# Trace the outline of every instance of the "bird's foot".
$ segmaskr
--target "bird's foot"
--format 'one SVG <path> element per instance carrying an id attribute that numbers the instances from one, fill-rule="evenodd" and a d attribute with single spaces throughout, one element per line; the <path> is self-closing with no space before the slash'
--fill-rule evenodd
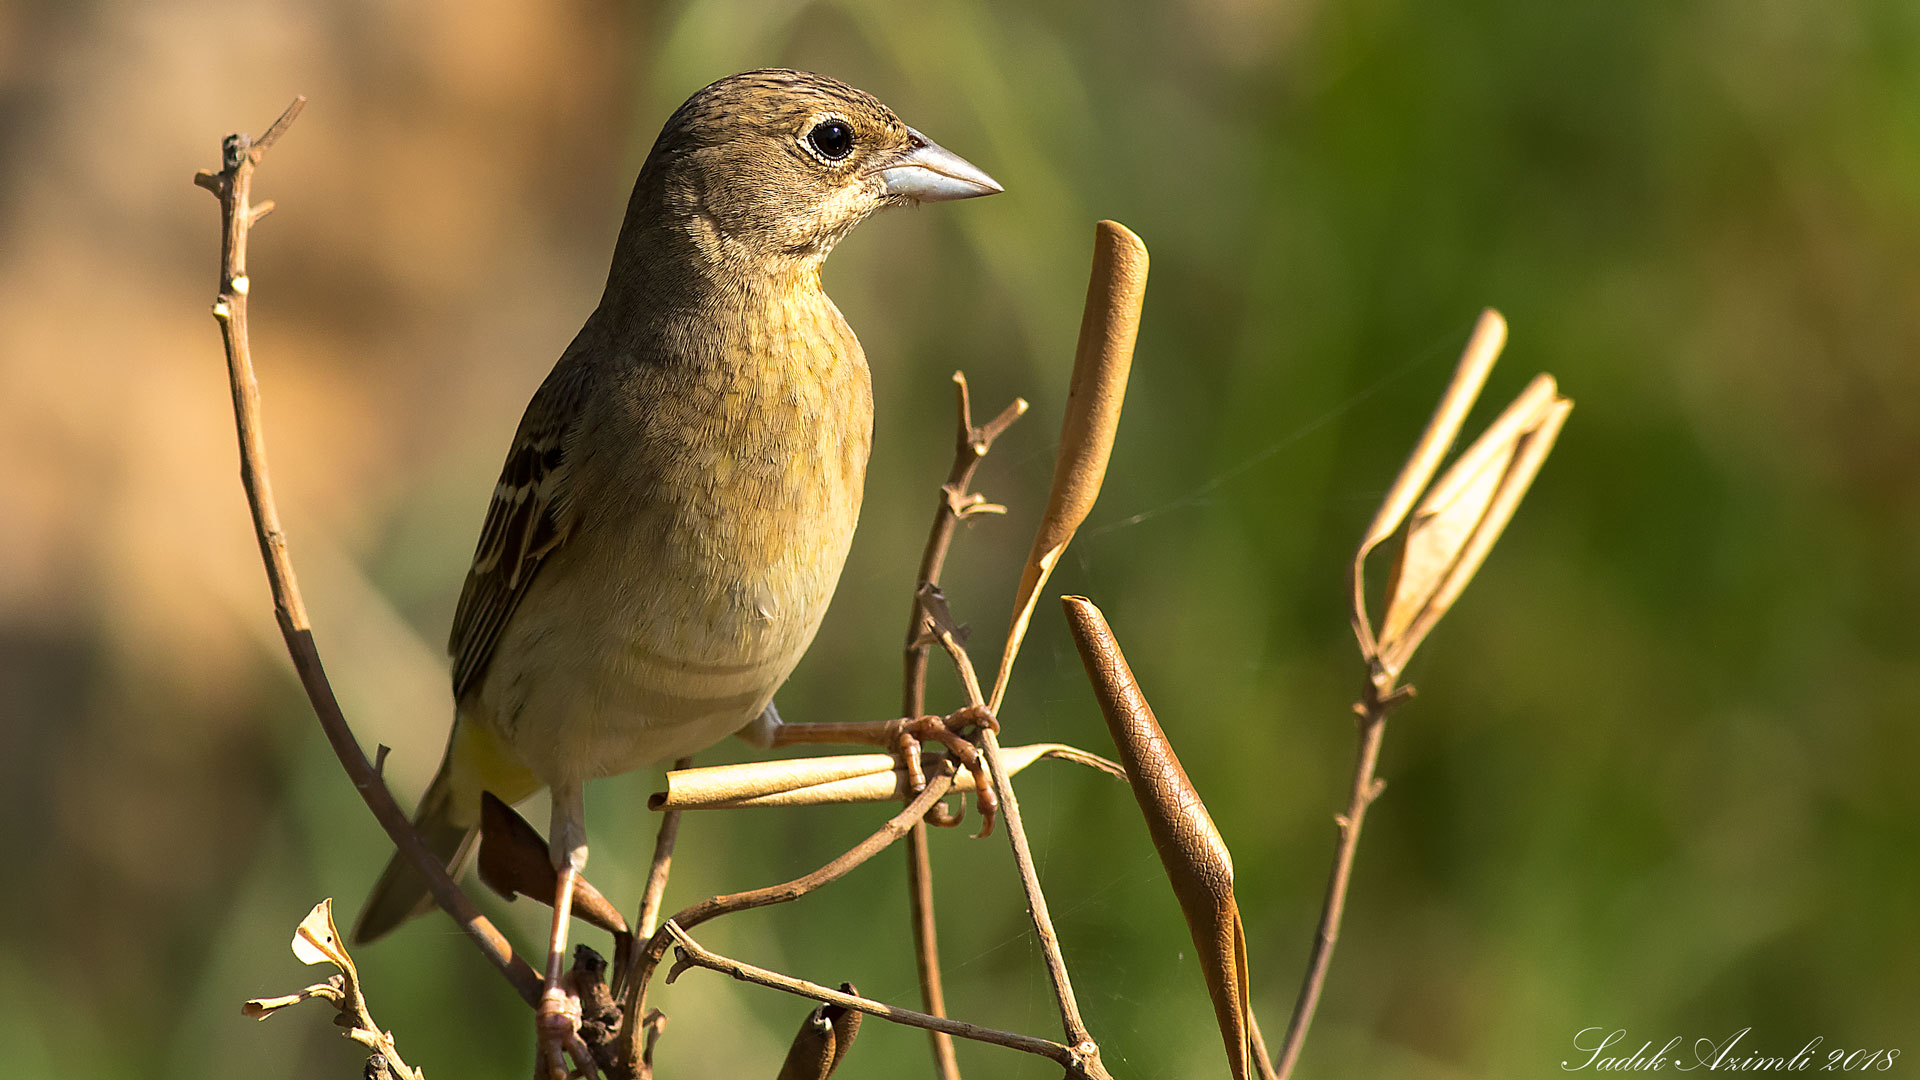
<path id="1" fill-rule="evenodd" d="M 535 1080 L 567 1080 L 574 1076 L 598 1080 L 601 1074 L 589 1048 L 580 1035 L 582 1010 L 579 998 L 563 986 L 550 986 L 545 989 L 536 1010 L 536 1059 Z"/>
<path id="2" fill-rule="evenodd" d="M 926 786 L 919 753 L 920 742 L 938 742 L 974 777 L 976 802 L 982 818 L 982 827 L 976 837 L 983 837 L 991 833 L 999 805 L 990 774 L 976 746 L 964 732 L 986 728 L 997 731 L 999 724 L 987 710 L 967 707 L 949 716 L 928 715 L 897 720 L 894 748 L 901 756 L 908 773 L 910 794 L 917 794 Z M 929 823 L 944 827 L 955 827 L 963 818 L 939 805 L 927 815 Z"/>

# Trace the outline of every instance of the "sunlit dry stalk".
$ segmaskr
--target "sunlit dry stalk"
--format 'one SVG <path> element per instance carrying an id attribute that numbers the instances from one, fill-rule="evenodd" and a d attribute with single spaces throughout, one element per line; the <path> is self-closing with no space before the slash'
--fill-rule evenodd
<path id="1" fill-rule="evenodd" d="M 291 946 L 296 958 L 308 965 L 331 963 L 340 973 L 324 983 L 312 985 L 294 994 L 246 1001 L 242 1014 L 261 1021 L 286 1007 L 308 1000 L 325 1000 L 337 1009 L 335 1024 L 345 1029 L 344 1035 L 372 1051 L 364 1074 L 371 1080 L 422 1080 L 421 1074 L 402 1060 L 390 1032 L 382 1031 L 371 1017 L 355 965 L 342 942 L 332 921 L 330 897 L 316 905 L 297 927 Z"/>
<path id="2" fill-rule="evenodd" d="M 925 678 L 930 640 L 924 630 L 925 619 L 920 598 L 925 587 L 938 585 L 957 525 L 964 518 L 983 513 L 1004 514 L 1006 507 L 987 502 L 982 495 L 969 490 L 974 473 L 999 436 L 1028 410 L 1028 402 L 1018 397 L 985 426 L 973 425 L 969 385 L 962 371 L 954 373 L 957 416 L 954 460 L 940 494 L 917 575 L 904 655 L 902 716 L 919 716 L 925 712 Z"/>
<path id="3" fill-rule="evenodd" d="M 894 754 L 865 754 L 750 762 L 668 772 L 665 778 L 667 791 L 651 795 L 648 805 L 653 810 L 699 810 L 826 805 L 897 801 L 911 794 L 909 775 Z M 1042 758 L 1053 758 L 1096 768 L 1119 775 L 1119 766 L 1100 757 L 1065 744 L 1047 743 L 1005 749 L 1008 770 L 1015 774 Z M 956 793 L 974 791 L 977 783 L 971 771 L 957 774 L 950 789 Z"/>
<path id="4" fill-rule="evenodd" d="M 1073 990 L 1062 947 L 1040 884 L 1028 837 L 1024 829 L 1019 806 L 995 730 L 990 724 L 981 729 L 980 741 L 995 783 L 1007 832 L 1028 905 L 1029 913 L 1061 1016 L 1063 1029 L 1070 1045 L 1084 1058 L 1098 1062 L 1099 1050 L 1083 1018 Z"/>
<path id="5" fill-rule="evenodd" d="M 1285 1080 L 1296 1064 L 1319 1001 L 1338 936 L 1364 817 L 1385 786 L 1376 774 L 1388 714 L 1413 693 L 1397 681 L 1420 643 L 1455 603 L 1499 537 L 1541 467 L 1572 407 L 1548 375 L 1540 375 L 1429 489 L 1433 476 L 1458 434 L 1506 340 L 1506 323 L 1496 311 L 1484 311 L 1434 414 L 1368 528 L 1349 568 L 1354 632 L 1369 673 L 1356 706 L 1358 750 L 1346 808 L 1336 819 L 1338 834 L 1333 867 L 1306 972 L 1278 1063 L 1277 1076 Z M 1380 543 L 1400 532 L 1405 526 L 1378 627 L 1366 608 L 1365 561 Z"/>
<path id="6" fill-rule="evenodd" d="M 1148 264 L 1146 246 L 1136 235 L 1114 221 L 1097 223 L 1092 269 L 1050 495 L 1018 586 L 1013 614 L 991 697 L 984 697 L 973 663 L 950 629 L 933 620 L 930 630 L 954 660 L 971 704 L 982 716 L 979 741 L 988 763 L 1035 932 L 1067 1037 L 1078 1057 L 1099 1069 L 1099 1049 L 1084 1022 L 1038 875 L 998 736 L 996 717 L 1040 590 L 1099 494 L 1120 415 L 1143 303 Z"/>
<path id="7" fill-rule="evenodd" d="M 530 1005 L 537 1001 L 542 980 L 462 892 L 425 845 L 354 738 L 329 681 L 315 643 L 272 494 L 260 411 L 260 395 L 250 351 L 247 317 L 250 284 L 246 264 L 248 230 L 272 209 L 271 202 L 251 203 L 251 176 L 268 148 L 285 132 L 306 104 L 300 96 L 257 141 L 235 134 L 223 141 L 223 168 L 217 172 L 200 171 L 193 180 L 221 200 L 222 246 L 218 297 L 212 311 L 220 326 L 227 358 L 241 458 L 241 474 L 270 586 L 277 620 L 292 662 L 331 747 L 366 804 L 397 847 L 427 883 L 432 896 Z"/>
<path id="8" fill-rule="evenodd" d="M 1233 886 L 1233 868 L 1229 850 L 1160 727 L 1102 613 L 1086 597 L 1062 597 L 1071 630 L 1151 836 L 1187 922 L 1236 1080 L 1251 1076 L 1249 982 L 1245 936 Z"/>

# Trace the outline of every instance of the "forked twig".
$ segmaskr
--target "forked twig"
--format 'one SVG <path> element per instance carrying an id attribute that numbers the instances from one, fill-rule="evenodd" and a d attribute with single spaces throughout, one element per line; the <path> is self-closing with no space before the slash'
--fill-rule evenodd
<path id="1" fill-rule="evenodd" d="M 938 586 L 948 551 L 960 519 L 982 513 L 1005 513 L 1005 507 L 987 502 L 983 496 L 969 490 L 973 474 L 998 437 L 1027 411 L 1029 403 L 1018 397 L 984 427 L 973 424 L 969 386 L 963 372 L 954 372 L 957 403 L 957 428 L 954 460 L 940 494 L 917 575 L 904 655 L 905 672 L 902 716 L 923 715 L 929 637 L 924 631 L 925 619 L 921 597 L 927 585 Z"/>
<path id="2" fill-rule="evenodd" d="M 1085 1024 L 1076 999 L 1062 949 L 1038 875 L 1014 791 L 997 736 L 998 723 L 986 706 L 979 680 L 968 653 L 947 628 L 937 629 L 937 639 L 953 660 L 969 696 L 970 705 L 980 723 L 980 742 L 1006 824 L 1006 831 L 1028 905 L 1028 911 L 1056 999 L 1064 1031 L 1078 1055 L 1098 1067 L 1099 1049 Z"/>
<path id="3" fill-rule="evenodd" d="M 223 167 L 217 172 L 200 171 L 193 180 L 221 200 L 222 246 L 218 297 L 212 311 L 220 325 L 228 364 L 241 459 L 241 474 L 273 598 L 276 615 L 288 652 L 326 737 L 357 791 L 398 849 L 424 879 L 436 903 L 451 916 L 528 1003 L 537 1002 L 542 980 L 461 890 L 427 848 L 356 741 L 327 678 L 313 636 L 271 490 L 260 410 L 260 395 L 250 351 L 247 316 L 250 282 L 245 261 L 249 229 L 272 209 L 272 202 L 251 203 L 251 176 L 268 148 L 285 132 L 306 104 L 299 96 L 258 141 L 232 134 L 223 141 Z"/>
<path id="4" fill-rule="evenodd" d="M 746 910 L 794 901 L 846 875 L 903 836 L 951 788 L 951 775 L 943 774 L 931 777 L 919 796 L 862 842 L 815 871 L 783 883 L 749 891 L 713 897 L 678 912 L 650 938 L 641 953 L 635 975 L 626 987 L 622 1002 L 623 1015 L 630 1018 L 644 1015 L 650 980 L 672 941 L 668 926 L 692 927 L 714 918 Z M 617 1060 L 629 1062 L 638 1073 L 638 1024 L 624 1025 L 616 1052 Z"/>
<path id="5" fill-rule="evenodd" d="M 958 521 L 971 514 L 1005 512 L 969 490 L 974 472 L 1000 434 L 1028 410 L 1027 401 L 1017 398 L 983 428 L 974 426 L 969 387 L 963 372 L 954 372 L 957 403 L 955 454 L 946 483 L 942 485 L 917 575 L 904 655 L 903 717 L 918 717 L 925 713 L 925 687 L 929 642 L 923 630 L 925 618 L 922 596 L 927 587 L 937 587 Z M 911 923 L 922 1004 L 928 1014 L 946 1016 L 933 898 L 931 859 L 925 821 L 912 828 L 906 850 Z M 959 1080 L 960 1076 L 951 1034 L 929 1028 L 929 1039 L 939 1080 Z"/>
<path id="6" fill-rule="evenodd" d="M 1271 1071 L 1283 1080 L 1290 1075 L 1298 1059 L 1320 997 L 1338 938 L 1361 830 L 1367 810 L 1386 785 L 1375 774 L 1388 712 L 1408 695 L 1399 695 L 1383 701 L 1371 691 L 1373 684 L 1369 683 L 1369 694 L 1354 708 L 1358 717 L 1359 745 L 1346 810 L 1334 819 L 1340 834 L 1303 985 L 1290 1019 L 1280 1058 Z"/>
<path id="7" fill-rule="evenodd" d="M 982 747 L 995 781 L 1007 832 L 1028 904 L 1030 918 L 1036 933 L 1061 1016 L 1064 1031 L 1074 1049 L 1097 1066 L 1099 1059 L 1099 1049 L 1086 1026 L 1073 991 L 1064 956 L 1039 879 L 1010 776 L 1003 770 L 997 733 L 990 724 L 981 729 Z"/>

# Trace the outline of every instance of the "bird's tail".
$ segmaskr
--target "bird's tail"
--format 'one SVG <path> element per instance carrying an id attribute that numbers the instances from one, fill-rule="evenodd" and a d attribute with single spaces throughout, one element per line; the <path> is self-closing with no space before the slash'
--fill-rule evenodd
<path id="1" fill-rule="evenodd" d="M 438 772 L 421 800 L 413 823 L 429 849 L 456 879 L 475 854 L 479 832 L 480 791 L 491 790 L 509 803 L 517 802 L 537 791 L 537 784 L 524 769 L 506 759 L 497 741 L 478 724 L 458 720 Z M 433 903 L 424 877 L 400 854 L 396 852 L 377 881 L 352 931 L 351 940 L 356 946 L 372 942 L 414 916 L 432 909 Z"/>

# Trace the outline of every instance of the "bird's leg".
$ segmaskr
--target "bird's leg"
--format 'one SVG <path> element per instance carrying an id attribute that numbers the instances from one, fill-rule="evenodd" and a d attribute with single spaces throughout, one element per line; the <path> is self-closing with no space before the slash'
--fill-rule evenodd
<path id="1" fill-rule="evenodd" d="M 574 889 L 587 859 L 584 819 L 583 785 L 575 783 L 553 787 L 549 848 L 558 877 L 543 992 L 536 1010 L 536 1080 L 568 1080 L 570 1056 L 584 1077 L 598 1077 L 598 1070 L 579 1032 L 581 1009 L 578 997 L 568 991 L 562 977 Z"/>

